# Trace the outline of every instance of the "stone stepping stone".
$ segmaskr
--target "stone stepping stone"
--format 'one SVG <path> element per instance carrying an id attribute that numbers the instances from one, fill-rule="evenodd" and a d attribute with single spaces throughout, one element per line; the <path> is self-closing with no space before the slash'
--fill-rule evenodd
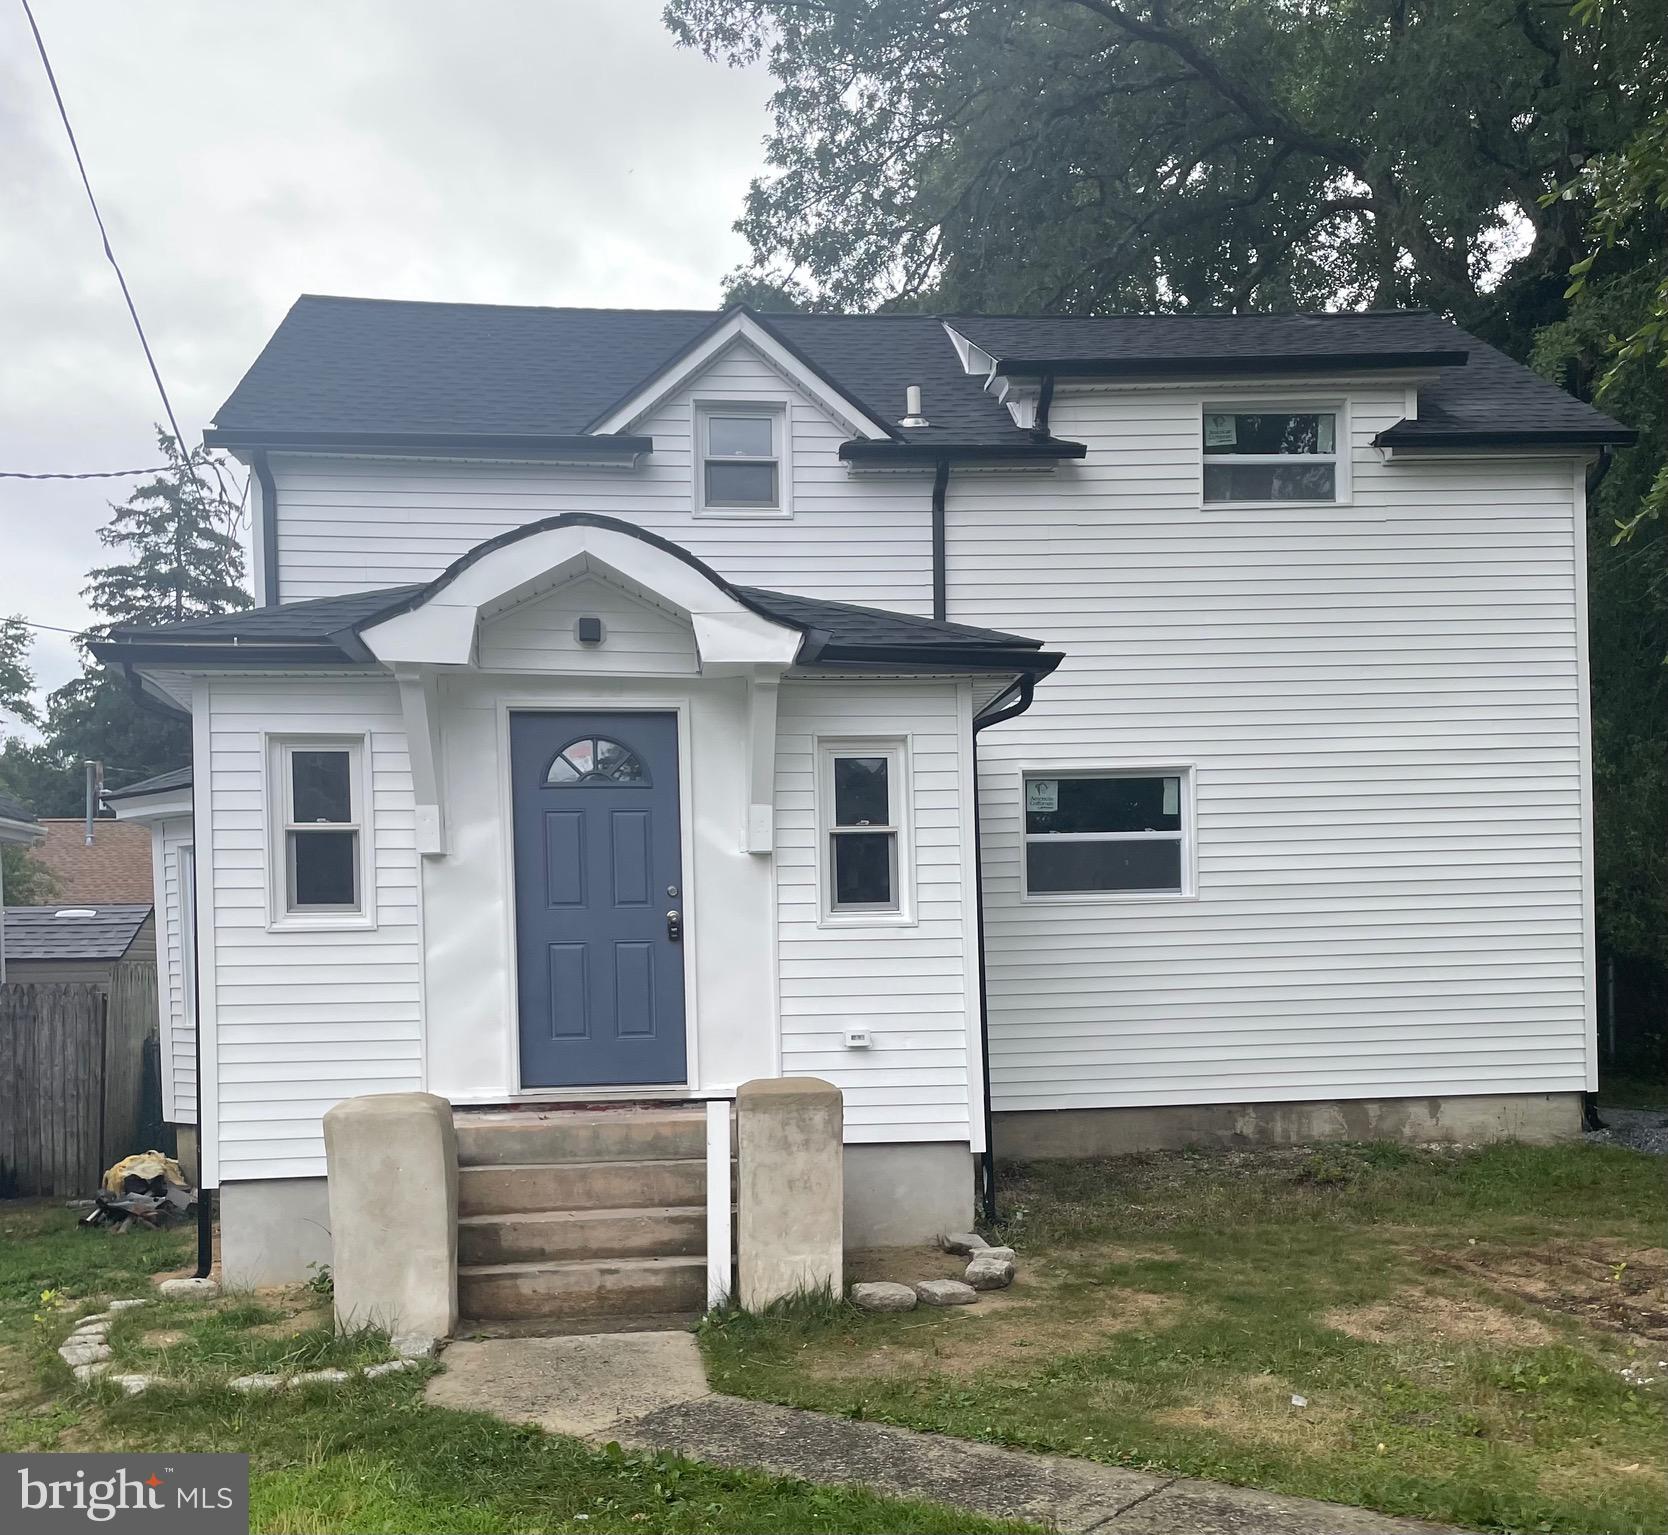
<path id="1" fill-rule="evenodd" d="M 1017 1271 L 1014 1261 L 1008 1258 L 994 1258 L 984 1252 L 975 1255 L 965 1271 L 965 1282 L 975 1290 L 984 1291 L 1003 1289 L 1012 1284 Z"/>
<path id="2" fill-rule="evenodd" d="M 875 1312 L 908 1312 L 917 1306 L 916 1291 L 906 1284 L 881 1281 L 856 1283 L 850 1289 L 850 1300 L 859 1309 Z"/>
<path id="3" fill-rule="evenodd" d="M 985 1249 L 990 1245 L 975 1232 L 945 1234 L 941 1239 L 941 1244 L 946 1251 L 952 1254 L 970 1257 L 978 1251 Z"/>
<path id="4" fill-rule="evenodd" d="M 934 1279 L 918 1282 L 914 1287 L 918 1299 L 925 1305 L 937 1307 L 948 1307 L 976 1303 L 977 1293 L 970 1285 L 952 1279 Z"/>

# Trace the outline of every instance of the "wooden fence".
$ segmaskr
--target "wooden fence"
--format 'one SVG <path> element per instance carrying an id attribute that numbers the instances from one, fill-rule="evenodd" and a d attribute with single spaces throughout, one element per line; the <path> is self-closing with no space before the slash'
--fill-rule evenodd
<path id="1" fill-rule="evenodd" d="M 108 1165 L 133 1152 L 152 1148 L 139 1142 L 160 1120 L 159 1088 L 154 1063 L 148 1071 L 145 1057 L 156 1055 L 158 1034 L 156 966 L 146 960 L 116 964 L 108 987 L 99 982 L 11 982 L 0 986 L 0 1196 L 39 1195 L 74 1197 L 91 1195 Z"/>

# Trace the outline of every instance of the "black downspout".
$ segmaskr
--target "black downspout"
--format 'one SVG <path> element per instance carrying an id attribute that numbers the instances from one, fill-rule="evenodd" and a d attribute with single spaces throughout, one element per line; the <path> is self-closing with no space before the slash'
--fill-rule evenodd
<path id="1" fill-rule="evenodd" d="M 1585 477 L 1585 494 L 1589 499 L 1593 496 L 1608 473 L 1612 465 L 1614 456 L 1611 446 L 1605 445 L 1600 447 L 1598 455 L 1593 465 L 1589 467 Z"/>
<path id="2" fill-rule="evenodd" d="M 262 586 L 260 600 L 263 606 L 277 606 L 279 599 L 277 518 L 277 493 L 266 453 L 263 449 L 252 454 L 251 467 L 260 491 L 261 509 Z"/>
<path id="3" fill-rule="evenodd" d="M 974 720 L 972 730 L 974 801 L 976 930 L 983 1095 L 984 1151 L 982 1157 L 982 1215 L 987 1228 L 995 1225 L 997 1213 L 992 1109 L 991 1105 L 985 912 L 982 860 L 982 833 L 978 802 L 978 734 L 983 729 L 1018 716 L 1031 707 L 1036 678 L 1028 672 L 1020 678 L 1018 697 L 1014 703 Z"/>
<path id="4" fill-rule="evenodd" d="M 939 459 L 936 466 L 932 492 L 932 539 L 933 619 L 940 621 L 947 619 L 946 498 L 950 467 L 948 459 Z"/>
<path id="5" fill-rule="evenodd" d="M 1597 457 L 1585 474 L 1584 491 L 1589 513 L 1591 500 L 1611 468 L 1614 455 L 1610 446 L 1602 445 Z M 1582 1096 L 1583 1129 L 1590 1132 L 1607 1128 L 1599 1113 L 1599 1094 L 1584 1092 Z M 1585 536 L 1586 529 L 1577 529 L 1578 536 Z"/>
<path id="6" fill-rule="evenodd" d="M 203 1110 L 203 1070 L 200 949 L 199 852 L 199 788 L 197 782 L 199 768 L 194 760 L 192 796 L 192 878 L 191 907 L 194 925 L 192 949 L 193 976 L 192 997 L 194 1011 L 195 1109 L 197 1140 L 197 1264 L 195 1277 L 205 1278 L 210 1275 L 213 1263 L 213 1191 L 204 1187 L 202 1177 L 206 1141 Z"/>
<path id="7" fill-rule="evenodd" d="M 1055 376 L 1051 373 L 1046 373 L 1041 378 L 1035 422 L 1031 430 L 1033 438 L 1039 440 L 1047 440 L 1050 436 L 1050 412 L 1055 386 Z"/>

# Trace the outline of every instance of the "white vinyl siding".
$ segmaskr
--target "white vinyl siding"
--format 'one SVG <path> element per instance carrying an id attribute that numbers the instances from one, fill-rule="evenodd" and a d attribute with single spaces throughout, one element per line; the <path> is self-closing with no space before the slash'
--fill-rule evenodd
<path id="1" fill-rule="evenodd" d="M 965 758 L 966 687 L 952 682 L 800 682 L 784 683 L 779 703 L 776 781 L 776 854 L 783 1074 L 814 1075 L 836 1083 L 844 1094 L 848 1142 L 969 1140 L 977 1117 L 971 1103 L 978 1079 L 976 990 L 969 979 L 975 937 L 973 891 L 960 814 Z M 817 749 L 818 738 L 846 743 L 870 739 L 904 746 L 909 794 L 914 923 L 900 923 L 896 915 L 857 924 L 821 922 Z M 868 1029 L 874 1042 L 866 1050 L 846 1047 L 848 1029 Z"/>
<path id="2" fill-rule="evenodd" d="M 1024 717 L 980 736 L 994 1108 L 998 1110 L 1582 1089 L 1587 1080 L 1576 476 L 1568 457 L 1382 462 L 1369 438 L 1406 414 L 1403 389 L 1352 388 L 1353 507 L 1246 511 L 1200 507 L 1196 480 L 1201 396 L 1184 391 L 1060 391 L 1052 429 L 1089 444 L 1089 457 L 1045 486 L 952 477 L 949 506 L 949 618 L 1037 636 L 1068 657 Z M 1098 761 L 1196 764 L 1197 900 L 1122 904 L 1023 902 L 1020 887 L 1020 769 Z"/>
<path id="3" fill-rule="evenodd" d="M 699 671 L 692 626 L 686 619 L 632 597 L 609 582 L 586 577 L 566 583 L 482 622 L 479 645 L 479 665 L 485 671 L 521 672 L 620 673 L 635 675 L 692 675 Z M 575 636 L 575 622 L 584 614 L 602 618 L 604 639 L 599 646 L 581 645 Z"/>
<path id="4" fill-rule="evenodd" d="M 412 781 L 396 688 L 392 681 L 290 676 L 217 680 L 198 691 L 209 699 L 207 763 L 199 750 L 195 771 L 206 785 L 211 847 L 198 846 L 200 921 L 212 924 L 212 993 L 205 987 L 205 1012 L 212 1003 L 217 1070 L 218 1172 L 221 1179 L 321 1176 L 325 1171 L 321 1117 L 337 1100 L 359 1094 L 418 1090 L 422 1087 L 420 931 Z M 267 913 L 274 807 L 266 802 L 266 742 L 271 735 L 355 735 L 368 740 L 371 798 L 365 814 L 370 890 L 377 917 L 376 929 L 268 930 Z"/>
<path id="5" fill-rule="evenodd" d="M 187 906 L 183 890 L 191 862 L 192 824 L 189 815 L 159 821 L 153 831 L 153 855 L 158 903 L 157 957 L 159 1000 L 159 1031 L 164 1121 L 170 1124 L 196 1124 L 196 1067 L 195 1024 L 189 1010 L 192 980 L 186 973 L 191 951 L 184 930 Z"/>
<path id="6" fill-rule="evenodd" d="M 850 432 L 792 389 L 747 346 L 733 348 L 635 429 L 653 436 L 655 449 L 637 470 L 271 455 L 279 506 L 277 527 L 282 600 L 287 601 L 428 580 L 485 539 L 562 512 L 582 512 L 620 518 L 668 538 L 709 563 L 734 582 L 924 614 L 931 612 L 930 474 L 854 481 L 837 453 Z M 769 405 L 791 400 L 786 461 L 793 477 L 791 517 L 696 515 L 693 492 L 695 402 L 719 398 Z"/>

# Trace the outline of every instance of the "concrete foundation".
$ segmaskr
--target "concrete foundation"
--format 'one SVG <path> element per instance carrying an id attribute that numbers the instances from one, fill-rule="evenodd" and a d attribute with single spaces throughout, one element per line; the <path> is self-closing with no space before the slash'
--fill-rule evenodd
<path id="1" fill-rule="evenodd" d="M 1543 1144 L 1576 1136 L 1581 1129 L 1581 1094 L 1515 1094 L 1004 1112 L 994 1114 L 994 1140 L 997 1156 L 1015 1158 L 1073 1158 L 1115 1155 L 1149 1150 L 1290 1145 L 1332 1140 L 1466 1143 L 1513 1139 Z"/>
<path id="2" fill-rule="evenodd" d="M 758 1310 L 793 1294 L 824 1289 L 838 1295 L 842 1285 L 844 1180 L 842 1166 L 843 1101 L 839 1088 L 818 1078 L 763 1079 L 741 1084 L 736 1095 L 738 1299 L 747 1310 Z"/>
<path id="3" fill-rule="evenodd" d="M 974 1217 L 976 1163 L 967 1143 L 928 1142 L 847 1145 L 844 1149 L 844 1245 L 849 1249 L 913 1245 L 932 1241 L 946 1232 L 970 1230 Z"/>
<path id="4" fill-rule="evenodd" d="M 193 1125 L 177 1125 L 172 1127 L 175 1134 L 176 1145 L 175 1158 L 190 1183 L 194 1186 L 198 1184 L 200 1167 L 198 1131 Z"/>
<path id="5" fill-rule="evenodd" d="M 335 1311 L 339 1327 L 373 1324 L 388 1329 L 403 1353 L 402 1340 L 425 1341 L 450 1337 L 458 1322 L 458 1157 L 450 1103 L 427 1092 L 368 1095 L 345 1100 L 325 1112 L 323 1126 L 329 1175 L 329 1204 L 333 1234 Z"/>
<path id="6" fill-rule="evenodd" d="M 228 1288 L 300 1284 L 312 1277 L 314 1266 L 331 1266 L 333 1259 L 329 1202 L 325 1178 L 239 1181 L 224 1184 L 215 1194 L 219 1221 L 222 1282 Z"/>

